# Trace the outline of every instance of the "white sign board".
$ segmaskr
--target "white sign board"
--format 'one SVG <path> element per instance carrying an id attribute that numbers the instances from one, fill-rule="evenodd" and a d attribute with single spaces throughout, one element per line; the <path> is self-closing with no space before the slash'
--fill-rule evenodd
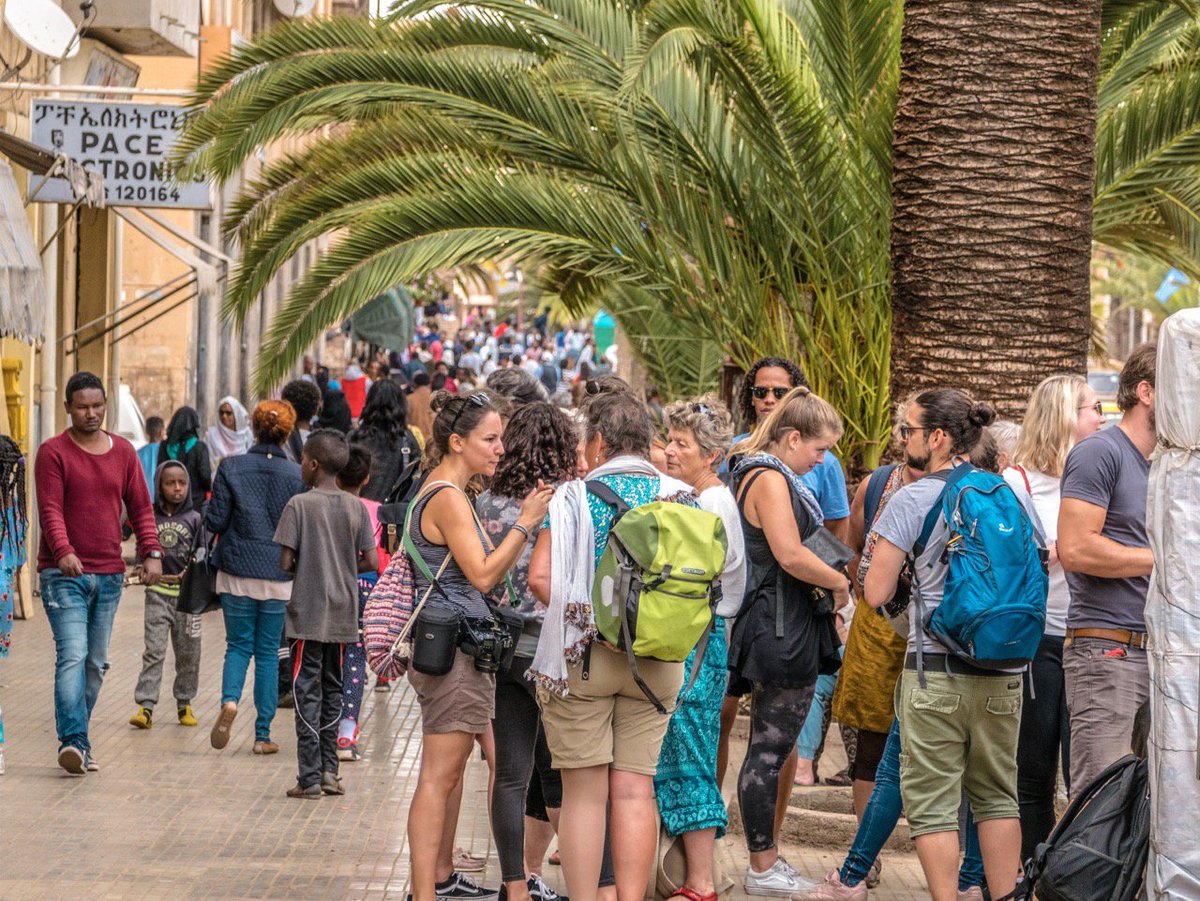
<path id="1" fill-rule="evenodd" d="M 211 205 L 209 186 L 204 180 L 176 182 L 166 160 L 184 122 L 184 109 L 179 106 L 120 102 L 38 99 L 31 102 L 32 142 L 57 154 L 63 154 L 104 177 L 107 205 L 119 206 L 209 209 Z M 74 203 L 76 199 L 66 179 L 50 179 L 37 192 L 36 201 Z M 37 184 L 37 179 L 31 179 L 31 191 Z"/>

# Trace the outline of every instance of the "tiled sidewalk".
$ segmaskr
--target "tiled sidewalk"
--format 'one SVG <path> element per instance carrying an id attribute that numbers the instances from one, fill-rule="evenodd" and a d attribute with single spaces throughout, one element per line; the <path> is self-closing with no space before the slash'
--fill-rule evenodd
<path id="1" fill-rule="evenodd" d="M 342 765 L 348 794 L 315 802 L 284 798 L 295 777 L 293 714 L 281 709 L 272 736 L 282 746 L 279 756 L 253 757 L 252 674 L 229 747 L 219 753 L 210 748 L 207 735 L 217 709 L 224 639 L 220 613 L 205 616 L 200 696 L 194 703 L 200 727 L 179 727 L 169 689 L 174 667 L 168 654 L 163 695 L 153 729 L 143 733 L 128 726 L 142 649 L 141 589 L 128 589 L 118 614 L 110 652 L 111 669 L 92 720 L 91 738 L 102 772 L 71 778 L 56 767 L 52 696 L 53 642 L 44 616 L 15 624 L 11 657 L 0 662 L 0 703 L 4 710 L 7 774 L 0 778 L 0 900 L 217 898 L 234 899 L 404 899 L 407 888 L 406 816 L 420 761 L 416 701 L 401 683 L 391 694 L 367 694 L 363 714 L 360 762 Z M 479 852 L 491 850 L 486 813 L 486 767 L 478 759 L 470 766 L 459 830 L 459 844 Z M 872 899 L 926 898 L 913 856 L 887 855 L 884 881 Z M 789 860 L 813 877 L 841 862 L 839 854 L 788 847 Z M 724 841 L 727 866 L 740 876 L 746 852 L 735 835 Z M 494 854 L 484 884 L 494 885 L 498 877 Z M 547 867 L 548 882 L 558 881 L 557 868 Z"/>

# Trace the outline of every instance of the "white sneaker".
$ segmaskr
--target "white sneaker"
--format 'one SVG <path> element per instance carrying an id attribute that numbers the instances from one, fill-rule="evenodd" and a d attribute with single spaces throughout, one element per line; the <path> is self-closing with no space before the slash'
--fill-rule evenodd
<path id="1" fill-rule="evenodd" d="M 782 897 L 790 897 L 793 893 L 808 891 L 816 887 L 818 883 L 803 876 L 780 856 L 768 871 L 758 873 L 748 866 L 744 880 L 744 889 L 747 894 L 752 895 Z"/>
<path id="2" fill-rule="evenodd" d="M 960 890 L 957 895 L 958 901 L 984 901 L 984 897 L 982 889 L 977 886 L 973 886 L 965 890 Z"/>

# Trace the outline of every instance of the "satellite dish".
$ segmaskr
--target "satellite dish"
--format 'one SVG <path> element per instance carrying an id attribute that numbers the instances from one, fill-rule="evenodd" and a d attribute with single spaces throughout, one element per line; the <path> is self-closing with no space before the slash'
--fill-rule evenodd
<path id="1" fill-rule="evenodd" d="M 67 14 L 51 0 L 7 0 L 4 11 L 4 20 L 18 40 L 35 52 L 56 60 L 75 56 L 79 49 L 78 33 L 75 25 Z"/>
<path id="2" fill-rule="evenodd" d="M 317 0 L 273 0 L 273 4 L 277 11 L 289 18 L 296 18 L 305 16 L 313 10 Z"/>

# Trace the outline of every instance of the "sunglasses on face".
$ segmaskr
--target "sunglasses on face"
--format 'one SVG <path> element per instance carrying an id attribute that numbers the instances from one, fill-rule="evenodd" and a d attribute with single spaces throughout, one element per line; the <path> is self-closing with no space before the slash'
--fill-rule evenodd
<path id="1" fill-rule="evenodd" d="M 1099 401 L 1092 405 L 1085 405 L 1077 407 L 1078 411 L 1089 409 L 1093 410 L 1096 414 L 1102 416 L 1104 415 L 1102 403 Z"/>
<path id="2" fill-rule="evenodd" d="M 224 417 L 228 416 L 230 417 L 234 416 L 234 412 L 229 409 L 221 409 L 219 412 L 220 416 Z"/>
<path id="3" fill-rule="evenodd" d="M 768 394 L 772 394 L 776 400 L 781 400 L 790 392 L 791 388 L 776 387 L 772 388 L 763 386 L 754 386 L 752 389 L 752 394 L 754 398 L 761 400 L 766 398 Z"/>
<path id="4" fill-rule="evenodd" d="M 455 414 L 451 422 L 450 429 L 451 434 L 455 434 L 455 429 L 461 416 L 470 405 L 479 408 L 490 406 L 491 400 L 487 393 L 480 391 L 471 394 L 462 399 L 459 409 Z"/>

